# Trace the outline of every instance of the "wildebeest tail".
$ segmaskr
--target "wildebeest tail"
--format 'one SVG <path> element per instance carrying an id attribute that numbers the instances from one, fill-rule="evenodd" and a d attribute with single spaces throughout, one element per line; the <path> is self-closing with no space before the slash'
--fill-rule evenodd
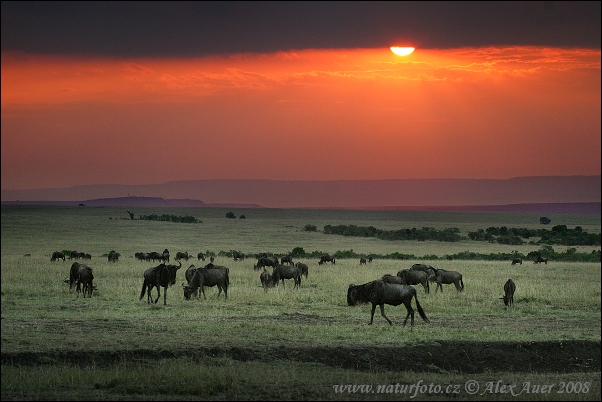
<path id="1" fill-rule="evenodd" d="M 228 287 L 229 287 L 229 269 L 226 270 L 225 279 L 225 286 Z"/>
<path id="2" fill-rule="evenodd" d="M 464 290 L 464 285 L 463 280 L 461 277 L 460 280 L 461 290 Z"/>
<path id="3" fill-rule="evenodd" d="M 426 315 L 419 302 L 416 294 L 414 294 L 414 299 L 415 297 L 417 309 L 421 317 L 425 322 L 430 323 L 430 321 L 426 316 Z"/>
<path id="4" fill-rule="evenodd" d="M 146 279 L 145 279 L 142 286 L 142 289 L 139 300 L 142 300 L 143 296 L 144 297 L 147 286 L 147 284 Z"/>

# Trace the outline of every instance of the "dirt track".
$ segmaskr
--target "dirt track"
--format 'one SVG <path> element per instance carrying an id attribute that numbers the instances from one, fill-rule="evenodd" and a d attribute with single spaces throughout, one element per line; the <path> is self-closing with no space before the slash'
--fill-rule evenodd
<path id="1" fill-rule="evenodd" d="M 121 362 L 147 361 L 183 357 L 199 359 L 205 356 L 218 357 L 225 357 L 240 361 L 264 361 L 283 360 L 320 363 L 329 366 L 364 371 L 401 371 L 405 368 L 414 372 L 459 373 L 481 373 L 487 371 L 546 373 L 600 372 L 601 360 L 601 341 L 502 342 L 466 342 L 444 341 L 427 345 L 400 347 L 365 348 L 345 347 L 328 348 L 324 347 L 308 348 L 267 349 L 259 350 L 240 348 L 204 348 L 179 352 L 160 352 L 140 350 L 114 353 L 79 353 L 75 352 L 39 353 L 1 353 L 2 365 L 10 365 L 71 364 L 83 366 L 108 366 Z"/>

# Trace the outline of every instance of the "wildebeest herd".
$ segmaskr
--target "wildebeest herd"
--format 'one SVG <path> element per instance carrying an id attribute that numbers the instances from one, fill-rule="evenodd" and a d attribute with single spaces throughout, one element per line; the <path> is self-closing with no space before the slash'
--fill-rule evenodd
<path id="1" fill-rule="evenodd" d="M 347 304 L 352 307 L 360 303 L 372 303 L 370 325 L 372 325 L 376 307 L 378 306 L 384 319 L 392 326 L 392 322 L 384 313 L 384 304 L 395 306 L 403 304 L 408 312 L 403 323 L 404 327 L 409 319 L 414 326 L 414 310 L 411 303 L 415 300 L 417 310 L 421 318 L 426 322 L 430 322 L 418 300 L 416 289 L 411 285 L 421 285 L 426 294 L 430 293 L 430 283 L 434 282 L 436 286 L 435 291 L 443 290 L 443 284 L 453 284 L 458 292 L 464 291 L 463 275 L 458 272 L 435 268 L 426 264 L 414 264 L 411 268 L 401 270 L 394 276 L 387 273 L 380 278 L 361 285 L 350 284 L 347 290 Z M 142 275 L 143 283 L 139 299 L 142 300 L 146 294 L 148 304 L 157 303 L 161 295 L 161 286 L 163 289 L 164 306 L 167 304 L 167 289 L 176 283 L 176 273 L 182 266 L 181 259 L 194 258 L 187 252 L 177 252 L 175 258 L 179 265 L 168 264 L 171 255 L 166 248 L 162 253 L 135 253 L 135 258 L 140 261 L 148 262 L 155 261 L 161 263 L 145 270 Z M 282 283 L 284 289 L 286 279 L 293 279 L 293 289 L 300 288 L 302 276 L 308 277 L 309 265 L 300 262 L 294 263 L 290 255 L 279 257 L 269 257 L 264 253 L 256 255 L 257 261 L 252 267 L 256 270 L 263 269 L 260 275 L 260 283 L 265 291 Z M 214 265 L 212 256 L 211 262 L 203 267 L 190 266 L 185 272 L 186 284 L 182 284 L 185 300 L 190 300 L 193 296 L 197 298 L 202 294 L 206 300 L 205 287 L 217 287 L 218 291 L 217 298 L 224 292 L 224 298 L 228 299 L 228 289 L 230 282 L 230 270 L 226 266 Z M 92 291 L 97 288 L 93 285 L 94 277 L 92 267 L 75 261 L 70 268 L 69 289 L 75 287 L 79 298 L 80 291 L 84 297 L 92 297 Z M 501 299 L 506 307 L 513 307 L 516 284 L 509 278 L 503 287 L 504 295 Z M 91 259 L 91 255 L 72 251 L 69 255 L 69 259 Z M 318 262 L 318 266 L 327 262 L 336 263 L 335 258 L 329 255 L 322 255 Z M 118 262 L 119 253 L 112 250 L 108 255 L 108 262 Z M 64 253 L 56 251 L 52 255 L 51 262 L 66 258 Z M 233 257 L 235 261 L 245 260 L 242 253 L 234 252 Z M 196 259 L 205 261 L 205 254 L 199 253 Z M 539 257 L 535 262 L 548 262 L 545 258 Z M 157 288 L 157 296 L 153 299 L 151 291 Z M 366 265 L 366 260 L 363 256 L 360 260 L 360 265 Z M 523 262 L 513 258 L 512 265 Z M 272 267 L 272 272 L 267 271 L 267 267 Z"/>

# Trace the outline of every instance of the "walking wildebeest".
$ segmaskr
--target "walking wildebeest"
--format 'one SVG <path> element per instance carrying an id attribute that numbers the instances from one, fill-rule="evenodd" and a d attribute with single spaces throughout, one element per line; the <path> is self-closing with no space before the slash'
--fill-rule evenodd
<path id="1" fill-rule="evenodd" d="M 318 264 L 321 265 L 326 262 L 330 262 L 333 264 L 337 263 L 336 262 L 334 257 L 329 255 L 322 255 L 319 260 Z"/>
<path id="2" fill-rule="evenodd" d="M 53 262 L 57 260 L 57 259 L 61 259 L 64 261 L 65 261 L 65 257 L 64 253 L 58 251 L 54 251 L 51 258 L 51 262 Z"/>
<path id="3" fill-rule="evenodd" d="M 500 298 L 504 301 L 505 306 L 509 306 L 512 307 L 513 305 L 513 298 L 516 288 L 516 286 L 512 279 L 508 279 L 506 283 L 504 285 L 504 297 Z"/>
<path id="4" fill-rule="evenodd" d="M 426 316 L 417 298 L 416 290 L 411 286 L 387 283 L 381 280 L 377 280 L 361 285 L 349 285 L 347 297 L 348 306 L 354 306 L 358 303 L 372 303 L 371 318 L 369 325 L 373 325 L 373 318 L 376 306 L 380 306 L 381 314 L 391 326 L 393 322 L 384 314 L 384 304 L 388 304 L 394 306 L 404 304 L 407 310 L 407 314 L 403 324 L 405 326 L 409 317 L 411 317 L 411 326 L 414 327 L 414 311 L 411 305 L 412 298 L 415 298 L 417 309 L 422 319 L 428 323 L 430 322 Z"/>
<path id="5" fill-rule="evenodd" d="M 204 290 L 205 286 L 209 287 L 218 286 L 218 298 L 223 290 L 226 298 L 228 298 L 227 292 L 229 284 L 229 268 L 222 266 L 216 266 L 211 263 L 202 268 L 197 268 L 194 273 L 189 285 L 186 286 L 182 284 L 184 291 L 184 296 L 186 300 L 189 300 L 191 295 L 198 291 L 199 287 L 206 301 L 206 296 Z"/>
<path id="6" fill-rule="evenodd" d="M 295 265 L 299 270 L 302 276 L 303 274 L 307 280 L 308 274 L 308 267 L 307 265 L 303 263 L 297 262 Z"/>
<path id="7" fill-rule="evenodd" d="M 442 284 L 454 284 L 458 292 L 463 290 L 464 286 L 461 274 L 455 271 L 447 271 L 440 269 L 438 269 L 434 281 L 436 284 L 436 292 L 439 288 L 443 292 Z"/>
<path id="8" fill-rule="evenodd" d="M 519 264 L 522 265 L 522 261 L 523 262 L 521 258 L 513 258 L 512 261 L 511 265 Z"/>
<path id="9" fill-rule="evenodd" d="M 154 302 L 156 304 L 160 296 L 160 287 L 164 287 L 164 305 L 166 305 L 166 300 L 167 288 L 171 285 L 175 284 L 177 271 L 181 266 L 180 262 L 180 267 L 173 265 L 167 265 L 162 263 L 157 266 L 149 268 L 144 272 L 144 279 L 142 289 L 140 296 L 141 301 L 145 293 L 147 290 L 147 303 L 152 303 L 151 290 L 156 286 L 158 294 Z"/>
<path id="10" fill-rule="evenodd" d="M 536 264 L 543 262 L 547 265 L 548 259 L 547 257 L 543 257 L 539 255 L 534 261 L 535 265 Z"/>
<path id="11" fill-rule="evenodd" d="M 301 283 L 301 275 L 300 271 L 297 267 L 293 266 L 277 265 L 279 266 L 274 267 L 272 274 L 272 278 L 276 287 L 281 279 L 282 280 L 283 288 L 285 288 L 285 279 L 294 279 L 294 288 L 299 288 Z"/>
<path id="12" fill-rule="evenodd" d="M 418 270 L 409 270 L 405 269 L 398 272 L 397 275 L 401 280 L 401 284 L 406 285 L 416 285 L 421 284 L 423 287 L 426 293 L 430 293 L 430 290 L 428 274 L 426 272 Z"/>

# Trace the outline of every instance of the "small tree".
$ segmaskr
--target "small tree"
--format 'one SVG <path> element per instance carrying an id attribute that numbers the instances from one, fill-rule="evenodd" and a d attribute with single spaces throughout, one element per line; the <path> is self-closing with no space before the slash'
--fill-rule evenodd
<path id="1" fill-rule="evenodd" d="M 240 216 L 239 219 L 246 219 L 246 217 L 244 214 Z"/>
<path id="2" fill-rule="evenodd" d="M 540 220 L 540 224 L 546 224 L 546 225 L 552 222 L 551 221 L 549 218 L 545 217 L 540 217 L 539 222 Z"/>
<path id="3" fill-rule="evenodd" d="M 233 212 L 228 212 L 226 215 L 227 218 L 231 219 L 235 219 L 236 217 Z"/>
<path id="4" fill-rule="evenodd" d="M 307 224 L 303 229 L 304 231 L 313 232 L 317 231 L 317 227 L 315 225 Z"/>

